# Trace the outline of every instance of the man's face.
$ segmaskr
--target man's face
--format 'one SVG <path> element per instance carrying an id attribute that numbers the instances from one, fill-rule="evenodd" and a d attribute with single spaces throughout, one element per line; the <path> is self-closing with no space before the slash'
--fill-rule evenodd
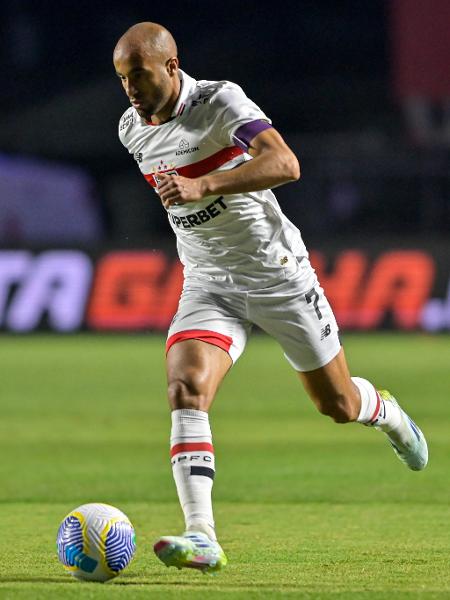
<path id="1" fill-rule="evenodd" d="M 159 64 L 157 60 L 153 60 L 144 53 L 136 50 L 131 51 L 126 49 L 117 51 L 114 55 L 114 66 L 132 106 L 137 110 L 140 116 L 150 120 L 152 115 L 156 115 L 164 109 L 174 93 L 174 81 L 169 72 L 168 64 Z"/>

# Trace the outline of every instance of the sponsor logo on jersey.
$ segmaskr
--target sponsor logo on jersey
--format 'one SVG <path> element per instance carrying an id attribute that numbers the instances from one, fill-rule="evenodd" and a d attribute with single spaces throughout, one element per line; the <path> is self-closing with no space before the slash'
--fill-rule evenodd
<path id="1" fill-rule="evenodd" d="M 199 226 L 219 216 L 223 211 L 227 209 L 227 206 L 224 201 L 222 196 L 205 207 L 205 209 L 180 217 L 177 216 L 169 212 L 169 217 L 176 227 L 187 229 Z"/>
<path id="2" fill-rule="evenodd" d="M 188 154 L 195 152 L 199 150 L 198 146 L 194 147 L 190 147 L 190 146 L 189 142 L 185 139 L 181 139 L 179 143 L 179 150 L 176 151 L 176 156 L 178 156 Z"/>
<path id="3" fill-rule="evenodd" d="M 139 163 L 141 163 L 143 160 L 143 154 L 140 152 L 136 152 L 138 153 L 134 153 L 133 157 L 135 158 L 133 159 Z"/>
<path id="4" fill-rule="evenodd" d="M 131 114 L 126 114 L 121 120 L 119 130 L 121 131 L 127 128 L 134 123 L 135 119 L 134 113 L 129 113 Z"/>

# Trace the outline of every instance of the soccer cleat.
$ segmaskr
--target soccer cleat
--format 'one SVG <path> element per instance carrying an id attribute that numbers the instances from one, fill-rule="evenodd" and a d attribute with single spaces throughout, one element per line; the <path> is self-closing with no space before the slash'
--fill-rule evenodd
<path id="1" fill-rule="evenodd" d="M 197 569 L 205 573 L 213 574 L 223 569 L 227 565 L 227 560 L 226 556 L 218 542 L 212 540 L 205 534 L 201 532 L 187 531 L 181 536 L 162 536 L 154 545 L 154 550 L 156 555 L 167 567 L 174 566 L 179 569 L 184 568 L 190 568 Z"/>
<path id="2" fill-rule="evenodd" d="M 386 390 L 382 390 L 378 392 L 383 402 L 390 402 L 400 410 L 401 420 L 400 424 L 395 430 L 385 431 L 390 443 L 398 457 L 402 461 L 411 469 L 417 471 L 424 469 L 428 461 L 428 450 L 425 438 L 418 426 L 412 420 L 401 408 L 395 398 Z M 375 428 L 382 429 L 376 425 Z"/>

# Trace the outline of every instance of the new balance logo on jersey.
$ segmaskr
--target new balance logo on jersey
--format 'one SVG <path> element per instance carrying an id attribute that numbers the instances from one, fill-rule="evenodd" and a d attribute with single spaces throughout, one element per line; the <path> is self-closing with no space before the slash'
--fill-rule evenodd
<path id="1" fill-rule="evenodd" d="M 194 107 L 201 104 L 205 104 L 211 95 L 212 94 L 204 94 L 200 93 L 196 99 L 192 101 L 192 107 Z"/>
<path id="2" fill-rule="evenodd" d="M 133 158 L 139 163 L 141 163 L 143 159 L 143 154 L 140 152 L 136 152 L 138 153 L 134 153 Z"/>
<path id="3" fill-rule="evenodd" d="M 180 217 L 169 213 L 169 217 L 178 228 L 183 228 L 187 229 L 199 226 L 219 216 L 223 211 L 227 209 L 227 206 L 223 200 L 223 197 L 220 197 L 211 203 L 202 210 Z"/>
<path id="4" fill-rule="evenodd" d="M 326 326 L 321 329 L 321 337 L 320 339 L 322 340 L 328 336 L 329 336 L 331 332 L 331 328 L 330 324 L 327 324 Z"/>
<path id="5" fill-rule="evenodd" d="M 195 152 L 199 150 L 199 146 L 193 147 L 191 148 L 188 141 L 182 138 L 179 144 L 179 150 L 176 151 L 176 156 L 178 156 Z"/>

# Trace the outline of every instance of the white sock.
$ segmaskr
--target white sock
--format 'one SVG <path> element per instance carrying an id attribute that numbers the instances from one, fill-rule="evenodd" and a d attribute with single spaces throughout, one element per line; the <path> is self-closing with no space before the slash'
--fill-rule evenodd
<path id="1" fill-rule="evenodd" d="M 216 540 L 211 496 L 215 471 L 214 452 L 208 414 L 203 411 L 192 409 L 181 409 L 172 411 L 172 425 L 170 442 L 171 448 L 171 459 L 173 474 L 181 506 L 184 514 L 186 525 L 186 530 L 193 530 L 205 532 L 211 539 Z"/>
<path id="2" fill-rule="evenodd" d="M 401 424 L 401 414 L 399 408 L 390 402 L 386 402 L 381 398 L 376 389 L 368 380 L 358 377 L 352 377 L 352 381 L 359 389 L 361 400 L 361 409 L 357 421 L 366 425 L 376 426 L 386 432 L 396 429 Z"/>

